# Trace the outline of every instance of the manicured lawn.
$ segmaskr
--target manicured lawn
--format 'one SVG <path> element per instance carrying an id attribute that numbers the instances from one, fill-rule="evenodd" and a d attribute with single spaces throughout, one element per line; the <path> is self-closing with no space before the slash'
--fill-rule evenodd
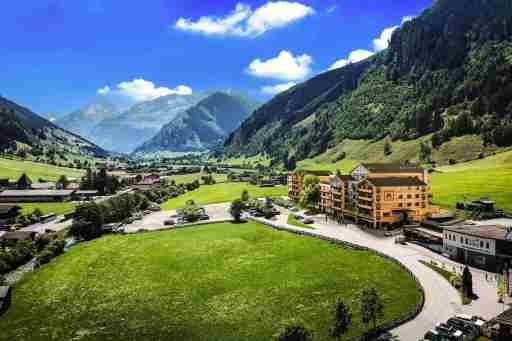
<path id="1" fill-rule="evenodd" d="M 18 179 L 24 172 L 30 177 L 33 182 L 37 182 L 39 178 L 41 178 L 52 181 L 56 181 L 62 175 L 73 178 L 79 178 L 83 176 L 85 172 L 81 170 L 54 166 L 41 163 L 26 161 L 13 160 L 0 158 L 0 178 Z"/>
<path id="2" fill-rule="evenodd" d="M 62 215 L 63 214 L 68 213 L 74 210 L 76 206 L 74 203 L 68 202 L 61 203 L 29 203 L 15 204 L 22 207 L 21 214 L 29 214 L 33 212 L 37 207 L 45 214 L 54 213 L 58 215 Z"/>
<path id="3" fill-rule="evenodd" d="M 47 265 L 28 275 L 16 287 L 13 294 L 13 306 L 1 319 L 0 340 L 37 340 L 204 340 L 209 341 L 270 340 L 283 323 L 295 318 L 302 319 L 314 332 L 315 340 L 329 340 L 328 333 L 333 317 L 332 309 L 337 297 L 343 297 L 354 311 L 354 325 L 347 336 L 352 336 L 364 330 L 358 309 L 360 291 L 367 286 L 375 286 L 385 301 L 385 319 L 396 318 L 414 308 L 420 298 L 420 292 L 411 277 L 398 265 L 369 252 L 341 248 L 320 240 L 273 230 L 254 223 L 238 224 L 224 223 L 181 230 L 125 236 L 110 236 L 76 246 Z"/>
<path id="4" fill-rule="evenodd" d="M 288 216 L 287 223 L 287 224 L 298 227 L 302 228 L 311 229 L 312 227 L 312 226 L 305 224 L 301 221 L 296 219 L 295 216 L 295 214 L 291 214 Z"/>
<path id="5" fill-rule="evenodd" d="M 255 198 L 269 196 L 287 196 L 287 186 L 279 186 L 266 188 L 262 188 L 245 183 L 231 182 L 233 183 L 220 183 L 213 185 L 203 185 L 198 189 L 176 198 L 169 200 L 161 205 L 162 209 L 167 210 L 171 210 L 185 206 L 186 202 L 191 199 L 195 201 L 198 204 L 202 205 L 216 203 L 228 202 L 241 197 L 242 190 L 247 189 L 251 198 Z"/>

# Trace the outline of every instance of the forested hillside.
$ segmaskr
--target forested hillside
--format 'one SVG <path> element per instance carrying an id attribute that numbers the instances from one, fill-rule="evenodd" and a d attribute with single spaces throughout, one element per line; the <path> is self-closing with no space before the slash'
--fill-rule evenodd
<path id="1" fill-rule="evenodd" d="M 500 146 L 512 145 L 512 2 L 508 0 L 439 0 L 419 16 L 397 29 L 393 35 L 388 49 L 365 61 L 322 74 L 277 96 L 258 110 L 229 137 L 224 149 L 228 156 L 266 154 L 280 162 L 293 158 L 300 160 L 316 156 L 348 139 L 378 139 L 409 140 L 432 134 L 429 142 L 434 150 L 452 138 L 467 135 L 479 135 L 485 144 Z"/>

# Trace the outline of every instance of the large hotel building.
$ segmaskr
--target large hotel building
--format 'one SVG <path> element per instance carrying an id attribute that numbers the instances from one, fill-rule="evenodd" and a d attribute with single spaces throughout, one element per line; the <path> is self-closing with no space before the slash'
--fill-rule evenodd
<path id="1" fill-rule="evenodd" d="M 432 195 L 430 189 L 428 171 L 415 164 L 407 163 L 361 163 L 348 175 L 339 174 L 332 176 L 330 172 L 320 171 L 300 171 L 289 174 L 288 181 L 290 199 L 297 200 L 301 197 L 302 179 L 307 174 L 318 176 L 320 180 L 320 209 L 329 216 L 339 219 L 352 218 L 358 222 L 365 222 L 375 228 L 386 228 L 396 224 L 421 221 L 430 213 L 439 213 L 439 208 L 430 205 Z"/>

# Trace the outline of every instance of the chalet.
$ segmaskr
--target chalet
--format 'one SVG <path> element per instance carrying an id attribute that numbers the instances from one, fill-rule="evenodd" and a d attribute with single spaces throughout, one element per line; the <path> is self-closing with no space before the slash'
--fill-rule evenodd
<path id="1" fill-rule="evenodd" d="M 4 245 L 5 246 L 11 246 L 16 244 L 17 242 L 22 241 L 34 241 L 37 237 L 37 233 L 32 231 L 15 231 L 13 232 L 7 232 L 3 234 L 0 238 L 0 244 Z"/>
<path id="2" fill-rule="evenodd" d="M 63 202 L 72 200 L 72 194 L 75 192 L 71 190 L 6 190 L 1 192 L 0 193 L 0 203 L 8 203 L 31 202 Z"/>
<path id="3" fill-rule="evenodd" d="M 30 178 L 25 174 L 23 174 L 19 179 L 17 182 L 17 189 L 20 190 L 26 190 L 31 188 L 32 184 L 32 182 Z"/>
<path id="4" fill-rule="evenodd" d="M 8 310 L 11 304 L 12 296 L 12 288 L 9 286 L 0 286 L 0 316 Z"/>

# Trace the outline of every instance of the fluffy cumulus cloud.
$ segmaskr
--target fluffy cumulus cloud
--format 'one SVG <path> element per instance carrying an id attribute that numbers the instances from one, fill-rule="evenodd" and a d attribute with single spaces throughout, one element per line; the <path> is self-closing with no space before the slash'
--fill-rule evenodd
<path id="1" fill-rule="evenodd" d="M 401 26 L 398 25 L 396 26 L 390 27 L 383 30 L 380 36 L 373 41 L 374 49 L 378 52 L 388 48 L 393 32 Z M 414 19 L 414 16 L 404 16 L 401 23 L 402 25 L 405 23 L 410 21 Z"/>
<path id="2" fill-rule="evenodd" d="M 348 58 L 344 59 L 341 59 L 335 62 L 329 69 L 330 70 L 331 70 L 343 67 L 351 63 L 356 63 L 366 59 L 372 56 L 374 53 L 370 51 L 366 50 L 359 49 L 353 51 L 349 54 Z"/>
<path id="3" fill-rule="evenodd" d="M 208 16 L 204 16 L 195 21 L 193 19 L 179 18 L 173 27 L 178 30 L 200 33 L 206 35 L 252 37 L 256 37 L 268 31 L 285 26 L 315 13 L 314 9 L 297 2 L 277 1 L 275 2 L 268 2 L 262 6 L 254 10 L 248 5 L 243 3 L 238 3 L 232 12 L 222 17 Z"/>
<path id="4" fill-rule="evenodd" d="M 156 87 L 153 82 L 142 79 L 133 79 L 135 80 L 123 82 L 118 84 L 116 89 L 112 90 L 108 85 L 98 90 L 98 94 L 103 95 L 107 95 L 111 94 L 123 96 L 135 101 L 143 101 L 152 100 L 160 97 L 174 94 L 181 95 L 191 95 L 193 90 L 189 87 L 184 85 L 180 85 L 173 89 L 165 87 Z"/>
<path id="5" fill-rule="evenodd" d="M 272 86 L 265 86 L 261 89 L 262 93 L 266 94 L 267 95 L 276 95 L 289 89 L 296 85 L 296 83 L 294 82 L 287 82 L 289 83 L 285 83 Z"/>
<path id="6" fill-rule="evenodd" d="M 292 81 L 304 79 L 311 73 L 311 66 L 314 60 L 309 55 L 305 54 L 296 57 L 289 51 L 282 50 L 277 57 L 264 61 L 265 60 L 256 59 L 251 62 L 247 70 L 248 73 L 256 77 L 263 78 L 269 78 L 287 81 Z"/>

